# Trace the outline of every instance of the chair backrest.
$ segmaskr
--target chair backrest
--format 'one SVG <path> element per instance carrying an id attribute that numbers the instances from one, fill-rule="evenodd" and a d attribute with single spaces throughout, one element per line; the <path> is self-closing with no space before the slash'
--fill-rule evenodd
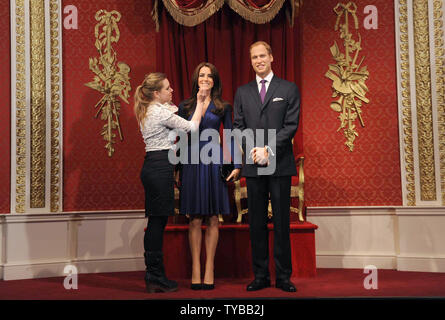
<path id="1" fill-rule="evenodd" d="M 293 141 L 293 147 L 294 155 L 296 159 L 299 158 L 300 155 L 304 155 L 303 136 L 303 125 L 301 107 L 300 108 L 300 114 L 298 130 L 294 136 Z"/>

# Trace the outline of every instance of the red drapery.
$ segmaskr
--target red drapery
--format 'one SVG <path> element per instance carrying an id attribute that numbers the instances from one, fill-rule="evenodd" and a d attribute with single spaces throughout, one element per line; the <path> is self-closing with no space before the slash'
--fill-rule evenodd
<path id="1" fill-rule="evenodd" d="M 202 23 L 194 27 L 186 27 L 175 22 L 164 7 L 160 5 L 158 10 L 160 29 L 156 36 L 157 58 L 157 64 L 158 70 L 166 73 L 175 91 L 173 100 L 176 104 L 189 97 L 191 90 L 191 76 L 195 68 L 200 62 L 207 61 L 215 65 L 219 72 L 223 87 L 223 99 L 232 103 L 237 87 L 255 79 L 249 56 L 249 46 L 256 41 L 261 40 L 268 42 L 272 48 L 274 60 L 272 67 L 274 74 L 287 80 L 294 82 L 300 87 L 300 66 L 299 25 L 297 16 L 293 28 L 286 21 L 286 15 L 283 7 L 269 24 L 254 24 L 245 20 L 227 6 L 223 6 L 220 10 Z M 300 126 L 294 141 L 295 150 L 298 154 L 303 151 L 302 126 L 302 120 L 300 116 Z M 180 0 L 191 4 L 193 0 Z"/>
<path id="2" fill-rule="evenodd" d="M 179 7 L 184 8 L 188 8 L 186 9 L 192 8 L 196 8 L 200 6 L 204 3 L 204 0 L 175 0 L 175 1 Z"/>
<path id="3" fill-rule="evenodd" d="M 303 3 L 303 0 L 154 0 L 154 5 L 152 13 L 152 17 L 156 24 L 156 29 L 159 30 L 159 23 L 158 6 L 162 3 L 176 22 L 189 27 L 195 26 L 203 22 L 219 10 L 225 4 L 245 19 L 251 22 L 259 24 L 267 23 L 273 19 L 284 5 L 286 8 L 286 12 L 290 25 L 293 26 L 295 15 L 298 15 L 299 10 Z"/>
<path id="4" fill-rule="evenodd" d="M 275 74 L 287 80 L 299 83 L 300 66 L 299 61 L 299 28 L 297 24 L 292 28 L 285 22 L 286 18 L 283 9 L 270 24 L 254 24 L 244 20 L 227 7 L 223 7 L 220 11 L 201 24 L 194 27 L 187 27 L 177 24 L 164 9 L 160 8 L 161 27 L 156 36 L 157 54 L 157 62 L 158 68 L 166 73 L 176 89 L 175 98 L 181 100 L 190 94 L 190 80 L 193 70 L 200 62 L 205 61 L 213 63 L 219 71 L 224 87 L 224 98 L 231 102 L 237 87 L 250 81 L 255 77 L 250 63 L 249 52 L 249 45 L 258 40 L 263 40 L 269 43 L 272 48 L 274 59 L 272 66 Z"/>
<path id="5" fill-rule="evenodd" d="M 176 2 L 179 7 L 184 8 L 194 8 L 198 7 L 204 3 L 207 2 L 212 2 L 208 0 L 172 0 Z M 248 4 L 257 8 L 263 7 L 265 5 L 273 1 L 269 0 L 246 0 L 247 4 Z M 243 0 L 239 1 L 242 2 L 242 1 Z"/>

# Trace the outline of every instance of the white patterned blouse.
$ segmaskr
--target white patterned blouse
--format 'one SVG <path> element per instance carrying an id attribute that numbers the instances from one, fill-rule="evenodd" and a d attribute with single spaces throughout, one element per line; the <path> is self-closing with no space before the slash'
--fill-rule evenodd
<path id="1" fill-rule="evenodd" d="M 148 109 L 142 125 L 140 127 L 144 142 L 146 146 L 145 148 L 146 152 L 172 149 L 176 140 L 171 138 L 176 136 L 176 134 L 171 134 L 171 130 L 181 130 L 186 132 L 198 130 L 199 126 L 198 122 L 192 121 L 187 121 L 174 113 L 178 111 L 177 107 L 168 103 L 164 104 L 156 103 L 151 105 Z"/>

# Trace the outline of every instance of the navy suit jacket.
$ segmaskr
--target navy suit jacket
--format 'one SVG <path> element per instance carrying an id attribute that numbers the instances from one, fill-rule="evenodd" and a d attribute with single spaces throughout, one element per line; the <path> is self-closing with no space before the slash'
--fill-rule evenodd
<path id="1" fill-rule="evenodd" d="M 298 128 L 300 109 L 300 94 L 297 86 L 293 83 L 277 77 L 274 75 L 268 88 L 264 102 L 265 103 L 261 103 L 257 82 L 253 81 L 238 88 L 235 96 L 234 105 L 234 120 L 233 127 L 242 131 L 246 129 L 252 129 L 255 141 L 255 146 L 260 147 L 273 144 L 266 135 L 264 139 L 264 144 L 258 143 L 258 138 L 256 135 L 256 129 L 275 129 L 276 131 L 276 148 L 271 146 L 275 155 L 276 165 L 276 169 L 272 176 L 291 176 L 297 174 L 296 166 L 293 151 L 292 140 Z M 244 153 L 242 175 L 248 177 L 254 177 L 258 176 L 258 166 L 254 164 L 246 164 L 246 155 L 249 155 L 250 150 L 246 150 L 246 144 L 244 139 L 242 143 Z"/>

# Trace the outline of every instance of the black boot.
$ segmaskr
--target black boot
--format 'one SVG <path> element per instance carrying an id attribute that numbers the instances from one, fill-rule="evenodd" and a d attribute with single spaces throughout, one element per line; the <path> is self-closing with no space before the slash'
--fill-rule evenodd
<path id="1" fill-rule="evenodd" d="M 159 291 L 162 292 L 172 292 L 177 290 L 178 286 L 177 282 L 167 279 L 164 268 L 163 261 L 163 253 L 160 251 L 146 251 L 144 254 L 146 267 L 146 271 L 145 278 L 146 288 L 147 292 L 152 293 Z"/>

